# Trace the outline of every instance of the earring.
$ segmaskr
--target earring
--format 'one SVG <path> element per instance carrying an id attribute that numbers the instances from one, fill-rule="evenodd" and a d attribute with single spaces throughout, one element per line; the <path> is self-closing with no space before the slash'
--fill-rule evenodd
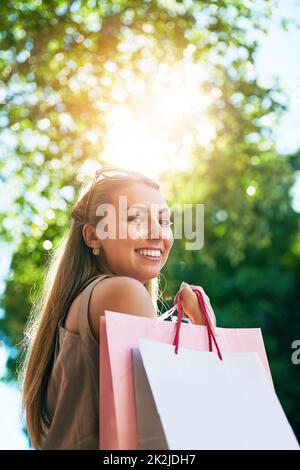
<path id="1" fill-rule="evenodd" d="M 93 253 L 95 256 L 99 255 L 99 248 L 97 247 L 95 248 L 93 248 Z"/>

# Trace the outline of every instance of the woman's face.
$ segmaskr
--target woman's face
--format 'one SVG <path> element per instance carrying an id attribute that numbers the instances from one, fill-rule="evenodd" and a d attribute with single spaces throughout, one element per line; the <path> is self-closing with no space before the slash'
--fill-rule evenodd
<path id="1" fill-rule="evenodd" d="M 115 216 L 116 237 L 112 238 L 101 239 L 100 252 L 100 260 L 113 274 L 133 277 L 143 283 L 157 276 L 165 263 L 173 243 L 173 235 L 170 225 L 170 213 L 163 196 L 159 190 L 142 183 L 137 183 L 126 186 L 112 194 L 111 202 L 115 209 Z M 121 204 L 119 195 L 123 197 Z M 103 230 L 108 231 L 106 226 Z"/>

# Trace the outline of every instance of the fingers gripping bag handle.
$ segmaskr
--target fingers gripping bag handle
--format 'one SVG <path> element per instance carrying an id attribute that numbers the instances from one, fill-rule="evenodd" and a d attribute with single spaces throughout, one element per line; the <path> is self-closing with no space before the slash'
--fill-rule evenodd
<path id="1" fill-rule="evenodd" d="M 212 352 L 213 350 L 213 342 L 217 350 L 218 356 L 220 360 L 223 360 L 221 352 L 218 343 L 216 339 L 216 335 L 206 304 L 203 294 L 199 289 L 193 288 L 198 300 L 199 305 L 203 314 L 205 318 L 208 336 L 209 346 L 209 351 Z M 175 347 L 175 353 L 178 354 L 180 331 L 182 322 L 183 306 L 182 301 L 182 297 L 180 293 L 178 293 L 175 298 L 173 310 L 174 307 L 176 307 L 178 311 L 178 319 L 176 325 L 176 329 L 173 344 Z"/>

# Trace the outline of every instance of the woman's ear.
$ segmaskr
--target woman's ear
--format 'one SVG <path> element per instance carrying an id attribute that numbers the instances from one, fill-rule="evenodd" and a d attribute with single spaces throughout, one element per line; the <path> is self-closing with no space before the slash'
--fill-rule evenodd
<path id="1" fill-rule="evenodd" d="M 88 224 L 84 224 L 83 228 L 82 229 L 82 234 L 85 242 L 87 246 L 94 249 L 95 248 L 100 248 L 101 244 L 100 239 L 97 237 L 96 228 Z"/>

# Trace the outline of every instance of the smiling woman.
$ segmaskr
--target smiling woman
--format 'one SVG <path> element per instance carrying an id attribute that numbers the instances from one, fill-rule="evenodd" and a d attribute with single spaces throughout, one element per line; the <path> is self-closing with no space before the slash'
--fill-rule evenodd
<path id="1" fill-rule="evenodd" d="M 25 333 L 27 351 L 21 376 L 23 383 L 23 398 L 28 430 L 33 446 L 42 449 L 98 449 L 98 388 L 99 320 L 105 309 L 156 318 L 157 277 L 168 257 L 173 241 L 168 209 L 158 184 L 141 174 L 125 171 L 114 173 L 102 170 L 100 179 L 98 172 L 89 190 L 84 193 L 72 210 L 72 220 L 69 232 L 56 253 L 49 271 L 40 303 L 35 307 Z M 121 237 L 104 236 L 106 232 L 99 216 L 100 204 L 110 204 L 115 210 L 116 233 L 126 235 Z M 126 198 L 126 212 L 119 205 L 121 196 Z"/>
<path id="2" fill-rule="evenodd" d="M 173 242 L 173 235 L 170 227 L 169 212 L 163 197 L 158 188 L 137 180 L 134 185 L 126 183 L 123 179 L 122 191 L 113 191 L 105 205 L 107 209 L 107 202 L 114 210 L 107 219 L 103 218 L 95 224 L 85 224 L 83 228 L 83 234 L 86 244 L 95 250 L 99 250 L 99 264 L 107 270 L 108 265 L 110 272 L 133 277 L 144 284 L 156 278 L 166 261 Z M 99 215 L 99 198 L 95 209 Z M 127 204 L 123 207 L 124 197 Z M 156 257 L 159 249 L 160 255 Z M 100 185 L 104 182 L 100 181 Z"/>

